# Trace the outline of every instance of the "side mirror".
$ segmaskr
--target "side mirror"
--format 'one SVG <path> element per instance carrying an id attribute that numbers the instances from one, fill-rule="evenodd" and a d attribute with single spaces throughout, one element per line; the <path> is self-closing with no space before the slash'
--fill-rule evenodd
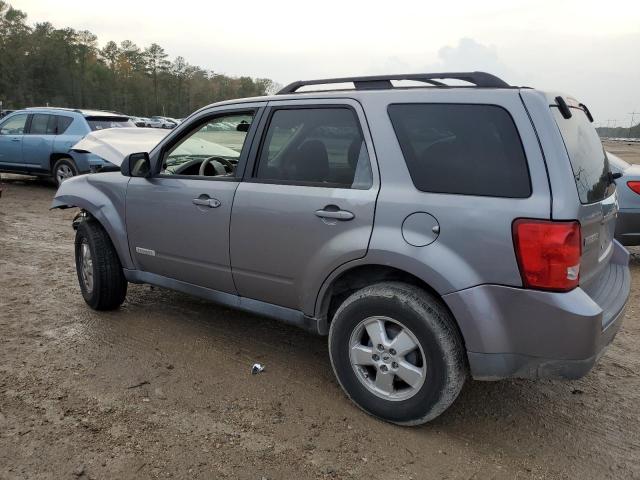
<path id="1" fill-rule="evenodd" d="M 149 177 L 151 172 L 151 164 L 148 152 L 141 152 L 139 153 L 133 153 L 125 157 L 121 165 L 121 172 L 124 176 L 135 177 Z"/>
<path id="2" fill-rule="evenodd" d="M 243 132 L 248 132 L 250 128 L 251 124 L 243 120 L 243 121 L 236 126 L 236 131 Z"/>

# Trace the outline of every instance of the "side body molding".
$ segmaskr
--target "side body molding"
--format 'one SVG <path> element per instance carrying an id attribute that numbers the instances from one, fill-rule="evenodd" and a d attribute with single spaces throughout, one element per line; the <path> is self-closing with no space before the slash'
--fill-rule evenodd
<path id="1" fill-rule="evenodd" d="M 134 268 L 128 245 L 125 221 L 125 201 L 127 185 L 130 179 L 119 172 L 111 172 L 94 175 L 83 175 L 72 178 L 62 183 L 55 195 L 50 208 L 54 209 L 58 208 L 62 209 L 76 207 L 84 210 L 91 214 L 103 227 L 107 232 L 118 254 L 123 268 L 130 269 Z"/>

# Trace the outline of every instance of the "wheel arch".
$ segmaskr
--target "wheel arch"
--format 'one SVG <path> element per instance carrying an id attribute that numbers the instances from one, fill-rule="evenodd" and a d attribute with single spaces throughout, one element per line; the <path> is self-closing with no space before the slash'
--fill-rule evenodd
<path id="1" fill-rule="evenodd" d="M 61 159 L 68 159 L 74 162 L 75 165 L 75 162 L 72 157 L 69 153 L 54 152 L 50 154 L 49 167 L 50 172 L 53 174 L 53 168 L 56 162 Z"/>
<path id="2" fill-rule="evenodd" d="M 94 184 L 88 180 L 89 176 L 78 176 L 70 179 L 62 183 L 55 195 L 50 208 L 55 209 L 78 208 L 85 212 L 101 225 L 107 233 L 117 253 L 123 268 L 130 269 L 134 268 L 128 244 L 124 214 L 124 206 L 126 187 L 126 183 L 118 182 L 114 184 L 105 184 L 105 191 L 101 190 L 102 185 Z"/>
<path id="3" fill-rule="evenodd" d="M 384 281 L 398 281 L 419 287 L 440 301 L 451 316 L 464 344 L 464 335 L 457 320 L 442 295 L 427 282 L 414 274 L 400 268 L 388 265 L 370 263 L 372 264 L 363 264 L 353 265 L 332 276 L 326 280 L 318 297 L 316 305 L 316 318 L 321 319 L 327 331 L 335 312 L 344 299 L 357 290 L 366 286 Z"/>

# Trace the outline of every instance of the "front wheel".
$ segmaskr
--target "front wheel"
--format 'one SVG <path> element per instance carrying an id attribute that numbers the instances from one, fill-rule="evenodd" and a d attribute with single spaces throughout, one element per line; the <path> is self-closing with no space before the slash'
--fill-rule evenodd
<path id="1" fill-rule="evenodd" d="M 60 159 L 56 161 L 53 167 L 52 174 L 55 184 L 59 186 L 66 180 L 74 176 L 78 175 L 78 170 L 76 165 L 74 161 L 70 158 L 65 158 Z"/>
<path id="2" fill-rule="evenodd" d="M 449 407 L 457 397 L 468 375 L 462 339 L 449 313 L 439 300 L 418 287 L 398 282 L 385 282 L 366 287 L 350 295 L 338 309 L 332 321 L 329 334 L 329 349 L 332 366 L 340 384 L 349 397 L 361 408 L 374 416 L 400 425 L 418 425 L 432 420 Z"/>
<path id="3" fill-rule="evenodd" d="M 75 247 L 76 270 L 83 298 L 92 309 L 99 310 L 110 310 L 118 308 L 124 301 L 127 289 L 127 283 L 116 251 L 107 233 L 96 220 L 87 220 L 80 223 L 76 232 Z"/>

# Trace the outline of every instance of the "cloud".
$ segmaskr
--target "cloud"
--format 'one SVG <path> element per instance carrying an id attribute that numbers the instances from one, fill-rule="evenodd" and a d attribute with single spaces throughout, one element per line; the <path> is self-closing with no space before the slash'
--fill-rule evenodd
<path id="1" fill-rule="evenodd" d="M 519 84 L 522 77 L 507 66 L 500 58 L 496 47 L 484 45 L 471 38 L 461 38 L 456 46 L 444 46 L 438 50 L 438 60 L 435 62 L 424 67 L 424 71 L 429 72 L 445 72 L 484 71 L 495 75 L 512 84 Z"/>
<path id="2" fill-rule="evenodd" d="M 481 43 L 472 38 L 465 37 L 460 39 L 455 46 L 443 46 L 438 50 L 434 61 L 425 64 L 420 58 L 430 57 L 434 59 L 434 54 L 423 53 L 422 57 L 413 55 L 411 60 L 400 56 L 390 56 L 366 69 L 367 74 L 417 73 L 442 72 L 484 71 L 495 75 L 514 85 L 526 84 L 525 77 L 507 66 L 501 59 L 495 46 L 488 46 Z"/>

